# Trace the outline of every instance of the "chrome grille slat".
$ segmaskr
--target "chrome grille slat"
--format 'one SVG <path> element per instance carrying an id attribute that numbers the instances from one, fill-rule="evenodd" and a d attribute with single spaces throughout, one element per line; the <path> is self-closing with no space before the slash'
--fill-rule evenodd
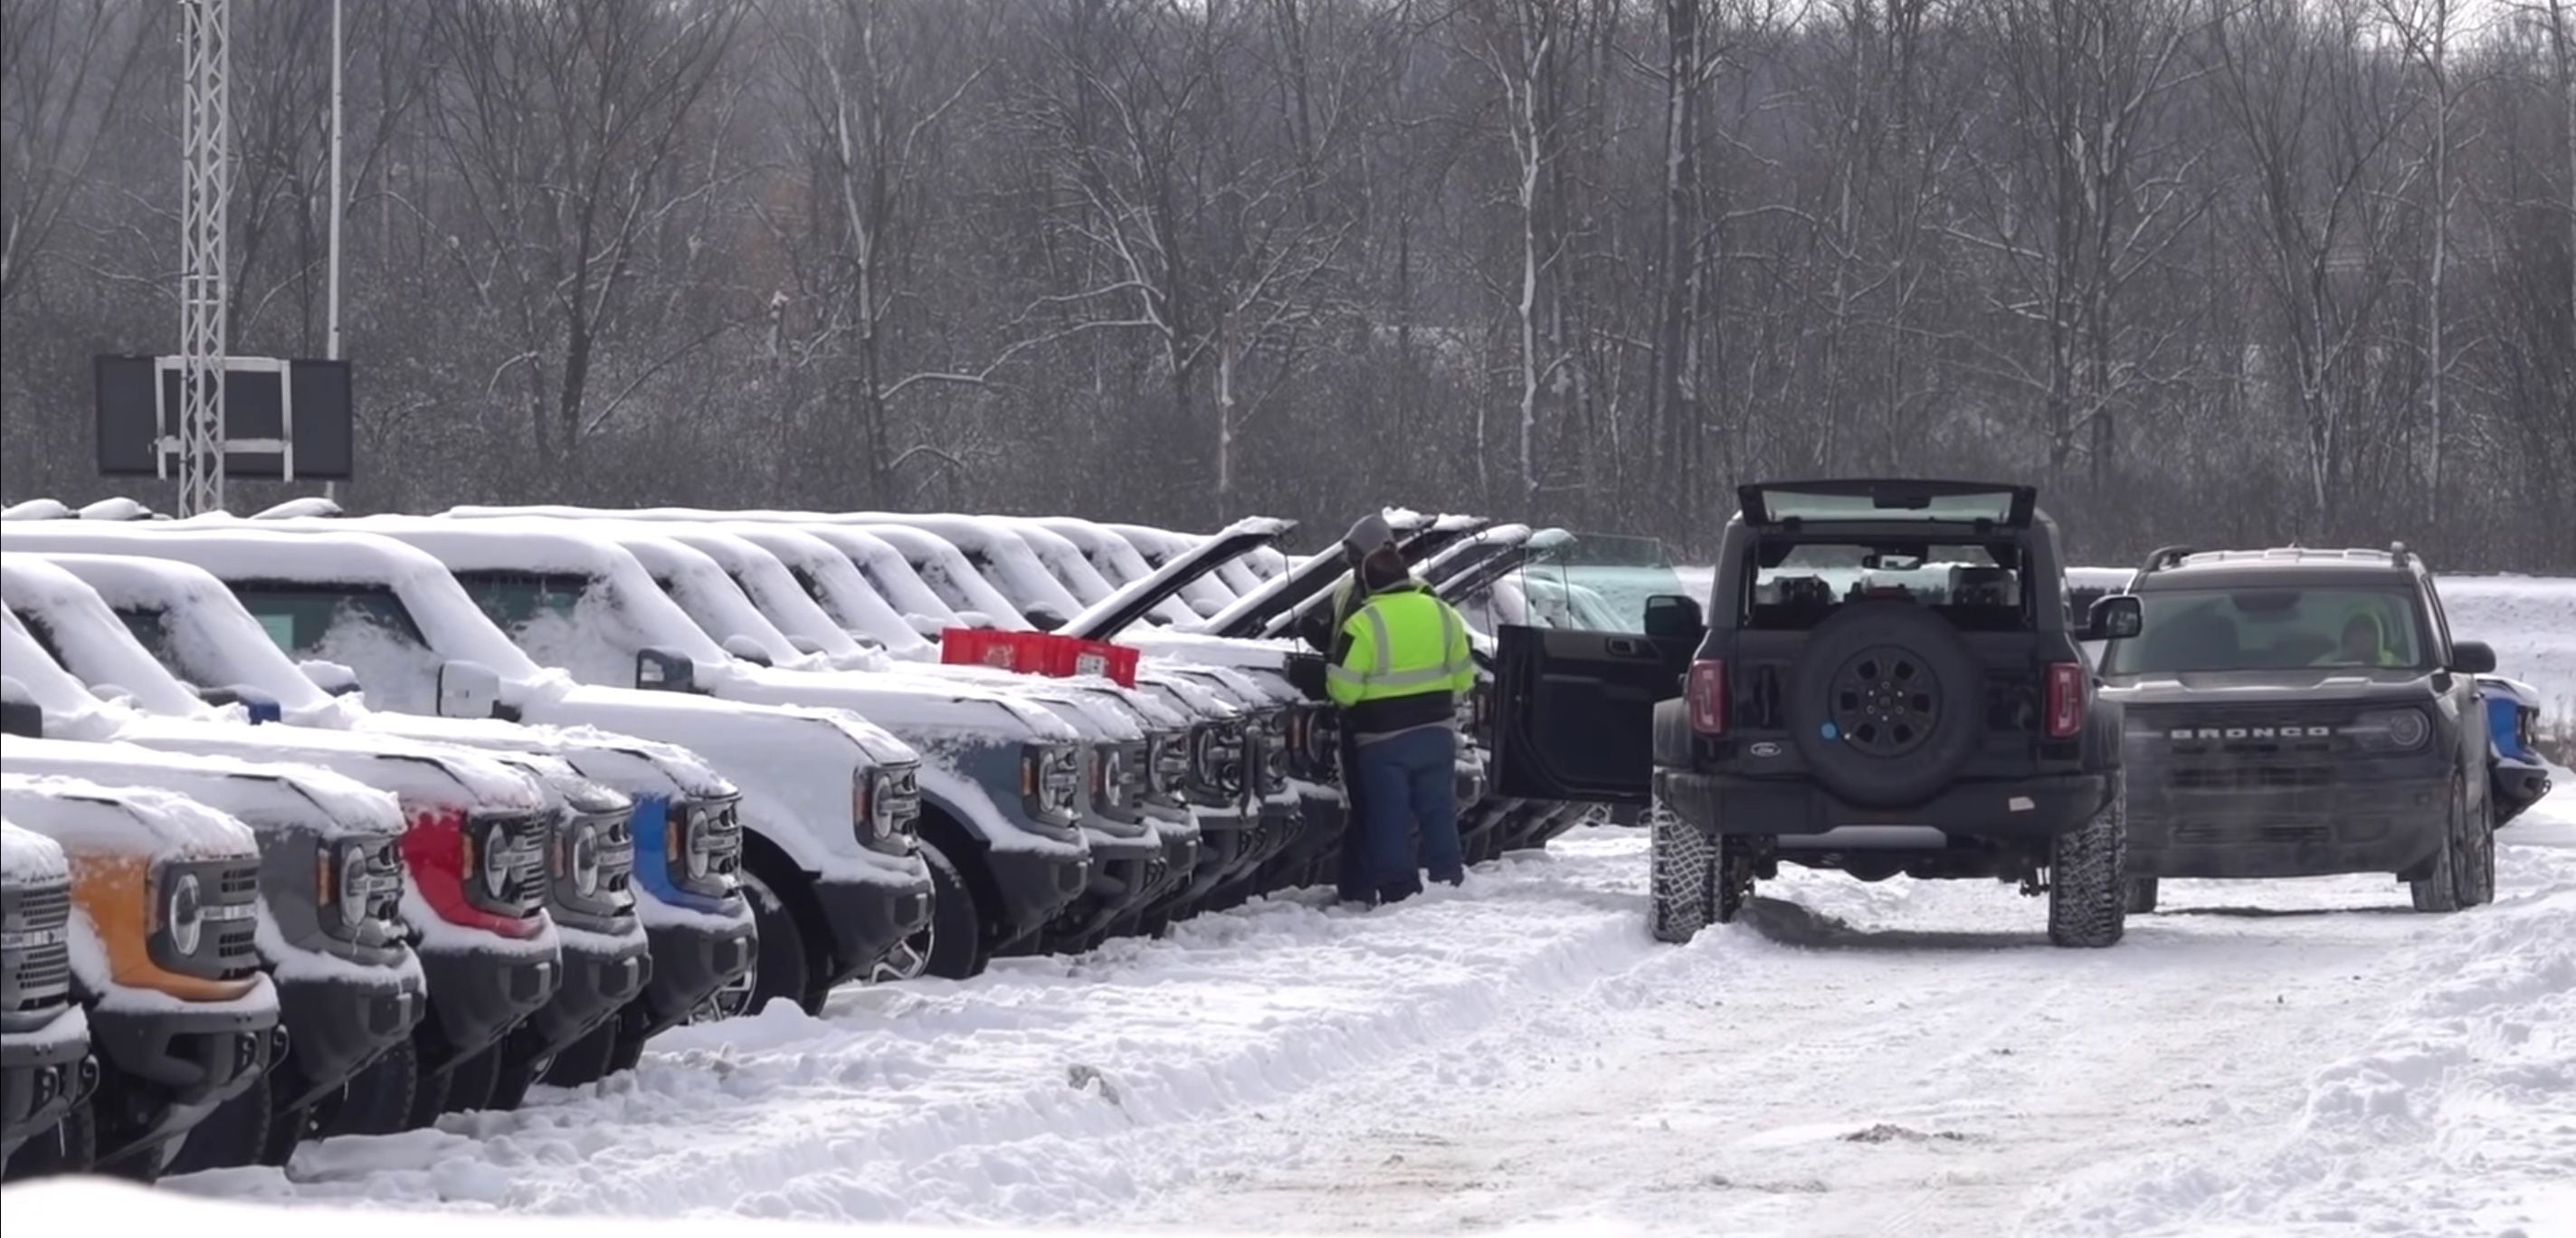
<path id="1" fill-rule="evenodd" d="M 11 934 L 24 934 L 38 943 L 16 951 L 11 963 L 16 1012 L 39 1011 L 67 1004 L 70 999 L 70 974 L 68 954 L 71 901 L 68 883 L 59 882 L 20 889 L 12 900 L 16 909 L 6 927 Z"/>

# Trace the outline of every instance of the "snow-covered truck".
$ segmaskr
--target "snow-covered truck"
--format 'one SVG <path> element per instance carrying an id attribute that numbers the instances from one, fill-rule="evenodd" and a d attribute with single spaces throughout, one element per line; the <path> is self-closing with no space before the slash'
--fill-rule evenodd
<path id="1" fill-rule="evenodd" d="M 428 981 L 429 1012 L 408 1041 L 363 1070 L 344 1089 L 326 1133 L 387 1133 L 428 1125 L 460 1092 L 479 1106 L 499 1067 L 491 1049 L 559 993 L 565 970 L 557 933 L 545 906 L 545 863 L 552 817 L 544 787 L 531 774 L 470 752 L 384 737 L 362 737 L 247 725 L 247 707 L 212 707 L 187 695 L 174 681 L 133 666 L 115 679 L 86 682 L 64 667 L 19 618 L 29 566 L 13 562 L 0 586 L 16 584 L 0 617 L 0 695 L 28 707 L 11 715 L 13 736 L 128 743 L 155 750 L 317 766 L 396 796 L 407 824 L 402 837 L 402 918 Z M 78 594 L 54 581 L 45 591 L 74 601 L 48 609 L 75 610 Z M 56 629 L 76 643 L 95 620 Z"/>
<path id="2" fill-rule="evenodd" d="M 255 942 L 261 964 L 276 986 L 288 1048 L 254 1086 L 224 1105 L 190 1132 L 168 1167 L 172 1173 L 252 1164 L 283 1165 L 301 1138 L 320 1133 L 351 1079 L 409 1038 L 427 1011 L 427 981 L 400 919 L 402 813 L 394 796 L 316 767 L 157 751 L 131 744 L 12 737 L 4 757 L 8 772 L 76 778 L 107 785 L 149 787 L 180 794 L 241 821 L 256 835 L 261 856 Z"/>
<path id="3" fill-rule="evenodd" d="M 260 860 L 252 830 L 228 816 L 170 792 L 0 771 L 0 810 L 8 820 L 54 841 L 67 861 L 74 914 L 66 925 L 71 992 L 82 1007 L 101 1068 L 96 1089 L 48 1133 L 28 1140 L 9 1160 L 8 1177 L 97 1169 L 147 1181 L 157 1178 L 187 1131 L 226 1101 L 252 1087 L 283 1048 L 277 990 L 263 970 L 255 941 Z"/>
<path id="4" fill-rule="evenodd" d="M 560 950 L 554 991 L 489 1050 L 470 1057 L 448 1077 L 448 1109 L 513 1108 L 557 1054 L 609 1022 L 642 992 L 650 965 L 649 940 L 634 915 L 630 886 L 632 802 L 550 754 L 510 746 L 480 751 L 445 744 L 416 744 L 470 761 L 489 760 L 518 772 L 536 787 L 535 865 L 526 878 Z M 96 689 L 113 687 L 146 712 L 169 718 L 216 720 L 221 717 L 200 691 L 176 679 L 140 643 L 93 589 L 68 572 L 32 554 L 0 552 L 0 587 L 12 611 L 62 667 Z M 232 755 L 258 755 L 263 743 L 274 745 L 280 757 L 336 752 L 353 740 L 362 749 L 381 737 L 281 727 L 261 734 L 238 729 L 209 741 Z M 276 710 L 267 703 L 243 703 L 243 721 L 274 720 Z"/>
<path id="5" fill-rule="evenodd" d="M 612 681 L 585 683 L 563 669 L 541 666 L 498 630 L 438 559 L 399 542 L 338 527 L 323 530 L 213 522 L 167 526 L 43 522 L 8 527 L 5 544 L 38 549 L 157 557 L 192 563 L 220 579 L 290 655 L 351 667 L 372 709 L 455 718 L 501 718 L 550 726 L 588 726 L 680 745 L 704 759 L 740 790 L 743 883 L 760 935 L 747 998 L 755 1008 L 781 996 L 817 1012 L 832 987 L 869 971 L 930 921 L 930 882 L 911 840 L 918 759 L 909 747 L 848 711 L 721 701 L 687 689 L 688 661 L 665 650 L 635 650 Z"/>
<path id="6" fill-rule="evenodd" d="M 89 584 L 165 669 L 184 682 L 205 685 L 206 694 L 274 708 L 286 725 L 382 733 L 485 750 L 539 752 L 559 757 L 584 776 L 631 799 L 632 890 L 636 915 L 648 934 L 653 962 L 642 999 L 619 1009 L 617 1019 L 556 1056 L 545 1081 L 572 1087 L 634 1064 L 646 1038 L 701 1011 L 739 1014 L 757 947 L 753 921 L 737 880 L 741 857 L 740 791 L 686 748 L 587 727 L 547 727 L 488 718 L 450 718 L 369 709 L 352 670 L 329 662 L 292 663 L 218 578 L 188 563 L 145 557 L 64 553 L 37 556 Z M 567 853 L 555 881 L 598 886 Z"/>
<path id="7" fill-rule="evenodd" d="M 89 1096 L 99 1078 L 85 1015 L 71 995 L 69 947 L 71 934 L 70 869 L 60 846 L 48 837 L 0 820 L 0 947 L 5 947 L 5 959 L 0 959 L 0 1165 L 31 1140 L 48 1135 Z"/>

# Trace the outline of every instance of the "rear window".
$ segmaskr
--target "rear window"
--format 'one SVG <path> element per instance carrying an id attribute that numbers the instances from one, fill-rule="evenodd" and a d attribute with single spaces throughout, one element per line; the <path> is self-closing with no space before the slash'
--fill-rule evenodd
<path id="1" fill-rule="evenodd" d="M 2379 669 L 2429 669 L 2431 660 L 2417 599 L 2405 589 L 2357 586 L 2329 588 L 2222 588 L 2159 590 L 2140 595 L 2146 624 L 2139 638 L 2107 643 L 2103 656 L 2104 671 L 2117 674 L 2298 670 L 2312 668 Z"/>
<path id="2" fill-rule="evenodd" d="M 1969 544 L 1812 541 L 1761 546 L 1754 555 L 1739 622 L 1744 629 L 1800 631 L 1815 627 L 1842 607 L 1864 601 L 1902 600 L 1937 610 L 1963 630 L 1998 631 L 2023 630 L 2031 626 L 2032 613 L 2018 548 L 2012 543 Z"/>

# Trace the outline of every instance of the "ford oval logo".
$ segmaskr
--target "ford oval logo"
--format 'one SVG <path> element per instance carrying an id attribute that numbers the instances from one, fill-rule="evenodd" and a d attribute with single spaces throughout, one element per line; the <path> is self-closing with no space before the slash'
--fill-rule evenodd
<path id="1" fill-rule="evenodd" d="M 1782 744 L 1772 741 L 1762 741 L 1751 744 L 1749 750 L 1752 756 L 1759 758 L 1773 758 L 1782 754 Z"/>

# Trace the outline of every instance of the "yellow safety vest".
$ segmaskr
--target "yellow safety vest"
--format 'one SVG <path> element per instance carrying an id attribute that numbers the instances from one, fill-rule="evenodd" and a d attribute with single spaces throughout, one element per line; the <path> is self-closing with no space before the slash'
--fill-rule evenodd
<path id="1" fill-rule="evenodd" d="M 1367 702 L 1439 692 L 1453 695 L 1471 692 L 1475 683 L 1475 666 L 1465 623 L 1453 608 L 1415 582 L 1373 595 L 1341 628 L 1349 643 L 1347 654 L 1327 671 L 1327 694 L 1344 709 Z"/>

